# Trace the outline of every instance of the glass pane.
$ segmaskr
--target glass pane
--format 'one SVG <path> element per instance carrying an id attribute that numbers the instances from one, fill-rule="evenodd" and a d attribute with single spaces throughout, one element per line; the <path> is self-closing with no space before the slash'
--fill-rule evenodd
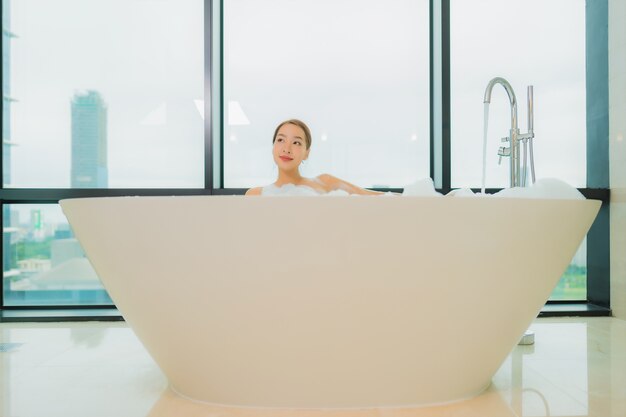
<path id="1" fill-rule="evenodd" d="M 429 0 L 395 0 L 384 2 L 369 0 L 304 0 L 295 2 L 288 0 L 232 0 L 224 3 L 224 171 L 226 187 L 251 187 L 275 182 L 277 172 L 271 156 L 273 131 L 281 121 L 292 118 L 302 119 L 311 128 L 313 139 L 311 154 L 301 172 L 304 176 L 313 177 L 326 172 L 364 187 L 398 187 L 429 175 L 430 110 L 429 97 Z"/>
<path id="2" fill-rule="evenodd" d="M 105 290 L 78 242 L 74 237 L 66 219 L 58 205 L 46 204 L 29 205 L 8 204 L 3 206 L 3 240 L 4 246 L 3 261 L 4 301 L 6 306 L 25 305 L 111 305 L 112 302 Z"/>
<path id="3" fill-rule="evenodd" d="M 451 0 L 451 141 L 452 187 L 480 187 L 482 182 L 483 140 L 483 100 L 487 84 L 494 77 L 499 76 L 509 80 L 517 97 L 519 127 L 522 134 L 528 131 L 526 85 L 534 85 L 534 101 L 535 165 L 538 178 L 555 177 L 577 187 L 586 187 L 585 4 L 585 0 Z M 509 187 L 509 159 L 504 157 L 502 165 L 498 166 L 498 147 L 506 145 L 499 140 L 508 135 L 511 124 L 511 110 L 506 92 L 499 84 L 493 90 L 489 112 L 486 187 Z"/>
<path id="4" fill-rule="evenodd" d="M 582 243 L 550 297 L 550 300 L 587 301 L 587 239 L 585 238 Z"/>
<path id="5" fill-rule="evenodd" d="M 4 185 L 10 187 L 59 188 L 204 187 L 204 145 L 203 120 L 196 104 L 203 100 L 204 67 L 203 36 L 203 0 L 22 0 L 10 2 L 10 12 L 4 14 L 3 65 L 5 140 L 15 145 L 5 155 Z M 9 8 L 9 1 L 3 0 L 3 7 Z"/>

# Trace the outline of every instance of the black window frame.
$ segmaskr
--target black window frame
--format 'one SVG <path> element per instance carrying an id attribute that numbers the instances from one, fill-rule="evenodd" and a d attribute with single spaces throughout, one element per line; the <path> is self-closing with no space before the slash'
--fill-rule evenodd
<path id="1" fill-rule="evenodd" d="M 610 294 L 609 211 L 610 191 L 609 187 L 608 126 L 608 0 L 586 0 L 587 82 L 587 188 L 578 189 L 587 197 L 603 201 L 601 211 L 588 234 L 587 266 L 587 304 L 600 307 L 603 315 L 610 314 Z M 222 76 L 223 72 L 223 0 L 204 0 L 204 51 L 205 95 L 204 142 L 205 148 L 204 187 L 189 189 L 155 189 L 151 188 L 113 189 L 4 188 L 4 179 L 0 183 L 0 215 L 4 216 L 4 206 L 8 204 L 56 204 L 62 199 L 92 197 L 138 196 L 242 195 L 247 189 L 224 188 L 224 135 L 223 128 L 224 100 Z M 430 172 L 439 192 L 446 193 L 451 191 L 450 104 L 450 0 L 430 0 Z M 111 305 L 4 306 L 4 278 L 0 282 L 0 314 L 3 310 L 74 309 L 115 308 Z M 440 105 L 441 120 L 435 120 L 435 105 Z M 563 314 L 576 314 L 577 310 L 564 309 Z M 0 172 L 3 172 L 3 155 L 0 155 Z M 214 176 L 214 166 L 218 166 L 219 175 Z M 401 191 L 397 189 L 376 189 L 382 191 Z M 213 30 L 214 24 L 219 24 L 219 30 Z M 495 192 L 500 189 L 487 189 L 487 192 Z M 219 50 L 215 51 L 212 45 L 219 45 Z M 1 106 L 4 113 L 5 98 Z M 212 106 L 218 106 L 215 113 Z M 4 144 L 0 152 L 4 154 Z M 214 120 L 216 114 L 220 121 Z M 0 245 L 5 245 L 2 238 Z M 214 129 L 215 121 L 218 127 Z"/>

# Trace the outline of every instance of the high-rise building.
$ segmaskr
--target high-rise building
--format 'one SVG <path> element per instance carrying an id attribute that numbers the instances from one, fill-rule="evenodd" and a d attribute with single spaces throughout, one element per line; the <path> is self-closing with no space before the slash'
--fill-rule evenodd
<path id="1" fill-rule="evenodd" d="M 92 90 L 78 92 L 74 95 L 71 105 L 72 129 L 72 147 L 71 184 L 72 188 L 106 188 L 108 184 L 107 151 L 107 107 L 100 93 Z"/>

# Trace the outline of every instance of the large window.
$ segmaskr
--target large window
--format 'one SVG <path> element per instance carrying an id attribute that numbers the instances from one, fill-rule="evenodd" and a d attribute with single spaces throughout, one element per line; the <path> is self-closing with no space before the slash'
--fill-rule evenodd
<path id="1" fill-rule="evenodd" d="M 519 128 L 522 133 L 527 132 L 527 85 L 534 85 L 534 149 L 537 178 L 556 177 L 576 187 L 586 187 L 586 169 L 585 0 L 450 0 L 451 145 L 452 187 L 480 187 L 482 182 L 484 98 L 485 89 L 491 78 L 498 76 L 506 78 L 514 89 L 517 99 Z M 500 188 L 509 186 L 509 161 L 505 157 L 499 167 L 498 146 L 507 145 L 499 140 L 508 135 L 511 124 L 511 113 L 507 94 L 500 85 L 495 85 L 489 109 L 486 186 Z"/>
<path id="2" fill-rule="evenodd" d="M 314 147 L 301 173 L 310 177 L 329 172 L 365 188 L 399 188 L 432 174 L 443 190 L 465 187 L 479 188 L 482 184 L 483 97 L 488 80 L 498 76 L 508 79 L 517 94 L 519 130 L 527 131 L 526 85 L 534 85 L 535 158 L 537 177 L 557 177 L 577 187 L 586 188 L 588 159 L 599 165 L 605 161 L 593 151 L 602 140 L 602 115 L 592 115 L 589 105 L 603 100 L 604 89 L 586 86 L 590 79 L 606 81 L 602 71 L 593 66 L 604 56 L 602 8 L 584 0 L 262 0 L 2 0 L 2 86 L 3 90 L 1 211 L 3 223 L 3 275 L 0 307 L 107 305 L 111 302 L 70 231 L 57 203 L 60 199 L 85 196 L 242 194 L 242 189 L 274 182 L 277 173 L 271 155 L 273 131 L 279 122 L 299 117 L 311 127 Z M 601 225 L 584 241 L 551 297 L 555 300 L 608 300 L 608 259 L 594 257 L 609 240 Z M 508 160 L 498 167 L 497 150 L 510 128 L 510 109 L 505 89 L 495 86 L 489 110 L 486 188 L 509 187 Z M 604 189 L 584 191 L 608 202 Z M 590 9 L 597 15 L 589 26 Z M 599 216 L 608 221 L 607 210 Z M 603 183 L 589 180 L 597 188 Z"/>
<path id="3" fill-rule="evenodd" d="M 203 0 L 21 0 L 10 2 L 11 7 L 5 7 L 3 29 L 13 34 L 3 52 L 4 83 L 10 86 L 10 140 L 10 170 L 3 180 L 6 188 L 157 188 L 202 187 L 204 179 L 204 124 L 197 106 L 204 99 Z"/>
<path id="4" fill-rule="evenodd" d="M 274 182 L 277 173 L 271 157 L 272 135 L 279 122 L 291 118 L 303 119 L 310 126 L 313 136 L 312 151 L 302 173 L 307 177 L 329 172 L 364 187 L 400 187 L 429 175 L 430 108 L 429 103 L 429 0 L 352 1 L 229 0 L 224 2 L 224 180 L 226 187 L 250 187 Z"/>

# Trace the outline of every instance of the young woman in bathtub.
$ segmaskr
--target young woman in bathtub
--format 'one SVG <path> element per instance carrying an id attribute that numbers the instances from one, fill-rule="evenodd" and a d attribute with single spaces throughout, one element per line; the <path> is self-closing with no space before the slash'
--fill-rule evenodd
<path id="1" fill-rule="evenodd" d="M 279 171 L 277 180 L 269 186 L 252 188 L 247 191 L 246 195 L 253 196 L 267 194 L 279 194 L 279 188 L 284 186 L 293 188 L 294 194 L 314 193 L 324 194 L 340 190 L 349 194 L 370 195 L 380 195 L 384 193 L 364 189 L 328 174 L 323 174 L 311 179 L 303 177 L 299 171 L 300 164 L 308 158 L 312 141 L 310 131 L 307 125 L 298 119 L 290 119 L 279 124 L 275 131 L 273 139 L 273 157 Z"/>

